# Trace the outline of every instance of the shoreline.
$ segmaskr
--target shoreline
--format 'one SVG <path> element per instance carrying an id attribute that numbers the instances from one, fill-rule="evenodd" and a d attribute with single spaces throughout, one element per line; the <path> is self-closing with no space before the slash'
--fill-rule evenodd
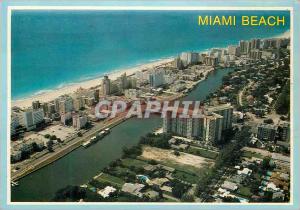
<path id="1" fill-rule="evenodd" d="M 101 76 L 97 77 L 93 79 L 89 79 L 81 82 L 75 83 L 71 83 L 70 81 L 70 85 L 67 85 L 63 87 L 51 90 L 38 94 L 27 97 L 20 99 L 15 100 L 11 100 L 11 107 L 17 106 L 18 107 L 23 108 L 27 108 L 31 106 L 33 101 L 38 100 L 41 102 L 47 102 L 53 100 L 58 97 L 65 94 L 71 94 L 73 93 L 80 88 L 88 89 L 93 88 L 99 86 L 104 75 L 108 75 L 110 79 L 111 80 L 115 80 L 120 76 L 125 73 L 129 76 L 139 71 L 141 71 L 147 69 L 155 68 L 165 64 L 169 63 L 174 60 L 174 58 L 172 57 L 162 59 L 150 62 L 132 67 L 117 70 L 110 73 L 104 74 Z"/>
<path id="2" fill-rule="evenodd" d="M 108 75 L 111 80 L 116 80 L 120 76 L 125 73 L 129 76 L 139 71 L 153 68 L 172 62 L 176 56 L 171 56 L 169 57 L 147 62 L 143 64 L 139 64 L 135 66 L 126 68 L 121 68 L 116 70 L 109 73 L 104 73 L 100 76 L 97 76 L 93 79 L 89 79 L 73 83 L 71 82 L 65 86 L 56 88 L 49 90 L 45 90 L 41 93 L 33 94 L 32 96 L 24 97 L 20 99 L 10 100 L 11 107 L 16 106 L 22 108 L 27 108 L 31 106 L 33 101 L 37 100 L 41 102 L 47 102 L 53 100 L 58 97 L 65 94 L 71 94 L 80 88 L 88 89 L 98 87 L 101 83 L 101 79 L 103 79 L 104 75 Z M 269 37 L 269 39 L 275 38 L 290 38 L 290 29 L 280 34 Z M 212 48 L 205 50 L 200 50 L 199 52 L 203 53 Z M 261 38 L 264 39 L 268 39 L 268 38 Z"/>

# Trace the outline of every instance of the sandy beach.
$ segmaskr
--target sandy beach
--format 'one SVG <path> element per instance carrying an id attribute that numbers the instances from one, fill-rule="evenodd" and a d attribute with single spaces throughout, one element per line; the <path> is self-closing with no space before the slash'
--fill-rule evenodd
<path id="1" fill-rule="evenodd" d="M 17 100 L 15 100 L 11 102 L 11 106 L 17 106 L 21 108 L 26 108 L 31 106 L 32 105 L 32 101 L 38 100 L 41 102 L 47 102 L 53 100 L 61 95 L 67 94 L 71 94 L 80 88 L 88 89 L 93 87 L 98 86 L 101 84 L 101 79 L 104 77 L 100 77 L 86 81 L 81 82 L 74 84 L 69 85 L 58 89 L 51 90 L 51 91 L 35 95 L 23 99 Z M 154 68 L 167 63 L 171 62 L 174 58 L 166 58 L 168 59 L 164 59 L 144 64 L 134 67 L 125 69 L 121 69 L 118 71 L 113 72 L 109 74 L 108 75 L 111 80 L 115 80 L 121 75 L 125 73 L 128 75 L 131 75 L 138 71 L 142 71 L 142 70 Z"/>

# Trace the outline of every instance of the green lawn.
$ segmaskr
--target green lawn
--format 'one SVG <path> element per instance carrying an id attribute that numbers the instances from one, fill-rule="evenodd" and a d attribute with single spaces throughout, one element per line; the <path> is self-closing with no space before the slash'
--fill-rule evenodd
<path id="1" fill-rule="evenodd" d="M 143 166 L 149 165 L 149 164 L 143 161 L 135 159 L 127 158 L 126 159 L 122 159 L 122 164 L 126 167 L 134 166 L 137 167 L 145 167 Z"/>
<path id="2" fill-rule="evenodd" d="M 102 182 L 108 182 L 112 184 L 113 185 L 117 185 L 118 187 L 122 187 L 125 182 L 125 181 L 117 177 L 104 173 L 96 179 L 97 181 Z"/>
<path id="3" fill-rule="evenodd" d="M 205 158 L 216 159 L 216 158 L 218 155 L 218 153 L 216 152 L 210 151 L 202 148 L 196 147 L 190 147 L 186 152 L 191 154 L 200 156 Z"/>
<path id="4" fill-rule="evenodd" d="M 133 173 L 130 169 L 117 166 L 117 167 L 114 168 L 115 171 L 120 174 L 121 173 L 125 173 L 129 172 Z"/>
<path id="5" fill-rule="evenodd" d="M 247 198 L 251 196 L 252 194 L 249 187 L 247 187 L 241 186 L 237 191 L 236 193 L 244 197 L 248 197 Z"/>
<path id="6" fill-rule="evenodd" d="M 183 181 L 185 181 L 189 183 L 194 184 L 198 182 L 199 181 L 199 177 L 198 176 L 194 174 L 190 174 L 183 171 L 180 171 L 176 170 L 172 175 L 173 177 Z"/>
<path id="7" fill-rule="evenodd" d="M 264 158 L 261 154 L 253 152 L 247 151 L 243 151 L 243 156 L 248 158 L 252 158 L 253 157 L 263 159 Z"/>

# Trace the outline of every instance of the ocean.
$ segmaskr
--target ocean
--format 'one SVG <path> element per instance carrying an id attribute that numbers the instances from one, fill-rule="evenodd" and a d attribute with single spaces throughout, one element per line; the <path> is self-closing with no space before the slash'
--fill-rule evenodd
<path id="1" fill-rule="evenodd" d="M 99 77 L 110 72 L 177 55 L 184 51 L 203 51 L 215 47 L 225 47 L 231 44 L 238 44 L 238 40 L 245 40 L 253 38 L 265 38 L 277 36 L 289 30 L 289 11 L 283 11 L 32 11 L 12 11 L 12 47 L 11 94 L 13 100 L 19 99 L 61 87 L 70 84 Z M 239 22 L 235 27 L 221 26 L 198 26 L 198 15 L 236 15 L 238 20 L 241 15 L 286 15 L 286 25 L 282 27 L 250 27 L 240 26 Z"/>

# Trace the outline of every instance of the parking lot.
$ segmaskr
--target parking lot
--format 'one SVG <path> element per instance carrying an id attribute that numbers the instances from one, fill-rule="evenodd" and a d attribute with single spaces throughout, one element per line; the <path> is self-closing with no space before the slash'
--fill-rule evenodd
<path id="1" fill-rule="evenodd" d="M 70 126 L 56 125 L 53 126 L 51 126 L 44 130 L 39 132 L 38 133 L 44 136 L 44 135 L 48 134 L 50 135 L 54 135 L 62 140 L 64 140 L 76 134 L 76 129 Z"/>

